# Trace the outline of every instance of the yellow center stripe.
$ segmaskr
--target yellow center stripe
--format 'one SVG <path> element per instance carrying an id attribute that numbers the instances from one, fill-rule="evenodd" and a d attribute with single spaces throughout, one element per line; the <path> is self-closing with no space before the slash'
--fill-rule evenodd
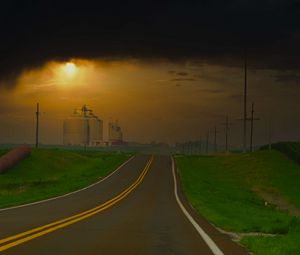
<path id="1" fill-rule="evenodd" d="M 3 244 L 5 245 L 0 246 L 0 252 L 6 250 L 10 248 L 38 237 L 54 231 L 85 219 L 98 213 L 112 206 L 123 199 L 133 191 L 143 180 L 148 171 L 153 160 L 153 155 L 147 163 L 142 172 L 135 182 L 122 192 L 110 200 L 98 206 L 83 212 L 61 220 L 39 227 L 5 238 L 0 240 L 0 245 Z"/>

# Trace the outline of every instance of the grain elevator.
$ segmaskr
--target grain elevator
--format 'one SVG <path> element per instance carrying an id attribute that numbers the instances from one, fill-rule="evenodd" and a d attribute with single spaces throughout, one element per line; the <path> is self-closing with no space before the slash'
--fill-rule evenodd
<path id="1" fill-rule="evenodd" d="M 75 109 L 72 115 L 68 118 L 64 120 L 63 127 L 63 144 L 66 145 L 93 146 L 101 145 L 103 142 L 103 121 L 95 115 L 91 109 L 88 109 L 86 105 L 84 105 L 79 109 Z"/>

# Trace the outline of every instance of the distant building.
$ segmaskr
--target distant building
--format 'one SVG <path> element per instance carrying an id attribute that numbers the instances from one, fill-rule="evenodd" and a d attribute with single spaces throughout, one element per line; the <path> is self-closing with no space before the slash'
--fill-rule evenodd
<path id="1" fill-rule="evenodd" d="M 109 122 L 108 137 L 109 142 L 108 140 L 109 145 L 119 145 L 124 144 L 123 139 L 123 134 L 121 128 L 118 123 L 117 121 L 113 122 Z"/>
<path id="2" fill-rule="evenodd" d="M 88 109 L 85 104 L 81 109 L 76 109 L 71 117 L 64 120 L 63 127 L 63 144 L 66 145 L 93 146 L 95 146 L 103 144 L 103 121 L 96 116 L 91 109 Z"/>

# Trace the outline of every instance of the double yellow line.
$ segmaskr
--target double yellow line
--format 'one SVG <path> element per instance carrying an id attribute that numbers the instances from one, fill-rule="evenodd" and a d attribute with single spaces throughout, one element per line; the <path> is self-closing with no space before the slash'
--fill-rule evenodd
<path id="1" fill-rule="evenodd" d="M 148 171 L 153 160 L 153 156 L 151 156 L 147 163 L 142 172 L 135 182 L 122 192 L 113 198 L 106 202 L 100 205 L 88 210 L 83 212 L 61 220 L 50 223 L 46 225 L 29 230 L 0 240 L 0 252 L 21 244 L 36 238 L 47 234 L 54 231 L 65 227 L 75 223 L 81 221 L 98 213 L 112 206 L 120 201 L 130 194 L 143 180 Z"/>

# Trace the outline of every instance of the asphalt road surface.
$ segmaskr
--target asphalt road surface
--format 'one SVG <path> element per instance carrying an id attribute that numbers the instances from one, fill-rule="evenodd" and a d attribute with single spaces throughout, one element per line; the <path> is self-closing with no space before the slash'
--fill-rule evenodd
<path id="1" fill-rule="evenodd" d="M 160 156 L 138 155 L 122 167 L 111 176 L 102 182 L 88 189 L 68 196 L 43 203 L 9 210 L 0 211 L 0 254 L 15 255 L 62 255 L 123 254 L 137 254 L 141 255 L 168 254 L 214 254 L 202 237 L 183 212 L 176 200 L 174 193 L 174 181 L 172 171 L 172 162 L 169 156 Z M 181 193 L 179 193 L 180 199 L 196 221 L 224 255 L 233 255 L 246 254 L 245 250 L 233 242 L 226 236 L 220 233 L 202 218 L 197 216 L 187 203 Z"/>

